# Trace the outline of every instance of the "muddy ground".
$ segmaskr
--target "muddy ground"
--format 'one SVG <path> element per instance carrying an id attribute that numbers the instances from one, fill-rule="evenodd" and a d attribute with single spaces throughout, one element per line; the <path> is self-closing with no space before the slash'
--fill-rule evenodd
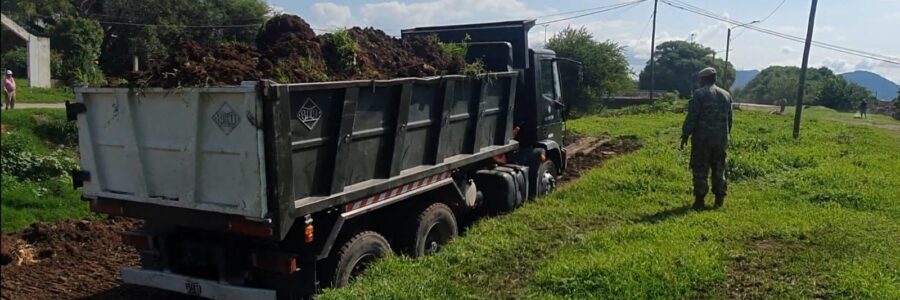
<path id="1" fill-rule="evenodd" d="M 121 267 L 138 266 L 139 256 L 135 250 L 121 243 L 120 233 L 141 226 L 141 221 L 116 217 L 103 220 L 75 220 L 49 224 L 35 224 L 24 231 L 2 235 L 0 265 L 0 298 L 7 299 L 196 299 L 191 297 L 159 290 L 121 284 L 118 271 Z M 611 157 L 639 149 L 642 145 L 636 137 L 607 138 L 599 137 L 588 143 L 596 146 L 586 153 L 573 154 L 569 159 L 567 172 L 561 176 L 561 184 L 573 180 Z M 585 140 L 578 136 L 575 145 Z"/>

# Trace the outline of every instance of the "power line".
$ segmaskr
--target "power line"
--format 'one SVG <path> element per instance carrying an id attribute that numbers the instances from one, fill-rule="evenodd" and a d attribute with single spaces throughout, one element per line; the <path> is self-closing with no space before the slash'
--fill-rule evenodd
<path id="1" fill-rule="evenodd" d="M 236 28 L 259 27 L 263 24 L 234 24 L 212 25 L 187 25 L 165 24 L 148 24 L 136 23 L 122 22 L 102 21 L 98 21 L 98 23 L 112 25 L 140 26 L 143 27 L 162 27 L 185 28 Z"/>
<path id="2" fill-rule="evenodd" d="M 803 38 L 766 29 L 723 17 L 720 17 L 717 13 L 700 8 L 680 0 L 662 0 L 671 6 L 678 8 L 683 9 L 715 19 L 736 25 L 740 24 L 746 28 L 750 28 L 756 31 L 762 32 L 774 35 L 779 35 L 784 38 L 797 40 L 806 42 Z M 844 47 L 826 43 L 813 41 L 813 44 L 816 44 L 821 47 L 829 47 L 838 48 L 847 51 L 854 52 L 866 55 L 878 57 L 889 60 L 894 60 L 895 58 L 882 55 Z M 690 8 L 680 7 L 673 5 L 668 1 L 672 1 L 681 4 Z"/>
<path id="3" fill-rule="evenodd" d="M 822 42 L 812 41 L 813 45 L 822 48 L 842 53 L 871 59 L 893 64 L 900 65 L 900 61 L 895 58 L 882 55 Z M 721 21 L 735 25 L 744 23 L 719 16 L 714 13 L 677 0 L 660 0 L 669 6 Z M 757 26 L 747 25 L 746 28 L 759 32 L 789 40 L 802 43 L 805 42 L 803 38 L 763 28 Z M 673 1 L 679 4 L 672 3 Z"/>
<path id="4" fill-rule="evenodd" d="M 534 19 L 540 19 L 548 17 L 564 15 L 589 11 L 607 8 L 609 6 L 599 6 L 601 7 L 596 7 L 577 10 L 557 13 L 539 16 Z"/>
<path id="5" fill-rule="evenodd" d="M 769 19 L 772 15 L 780 9 L 786 1 L 787 0 L 782 0 L 780 4 L 764 18 L 760 20 L 760 22 L 764 22 Z"/>
<path id="6" fill-rule="evenodd" d="M 783 5 L 786 1 L 787 0 L 782 0 L 779 5 L 776 6 L 765 18 L 761 19 L 758 23 L 760 23 L 764 22 L 774 15 L 774 13 L 778 11 Z M 732 40 L 736 39 L 746 32 L 747 28 L 742 28 L 740 32 L 736 34 L 734 38 L 732 38 Z"/>
<path id="7" fill-rule="evenodd" d="M 583 14 L 565 18 L 544 22 L 538 23 L 535 25 L 540 25 L 549 24 L 562 21 L 583 17 L 600 13 L 630 6 L 646 1 L 647 0 L 638 0 L 636 1 L 629 2 L 613 5 L 607 6 L 606 8 L 588 13 Z"/>

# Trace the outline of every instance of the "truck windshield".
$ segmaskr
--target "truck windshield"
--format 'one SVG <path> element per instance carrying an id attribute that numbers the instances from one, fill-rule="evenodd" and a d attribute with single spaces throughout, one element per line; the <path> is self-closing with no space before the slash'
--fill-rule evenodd
<path id="1" fill-rule="evenodd" d="M 541 75 L 542 95 L 546 98 L 552 100 L 558 99 L 558 82 L 557 78 L 556 69 L 552 60 L 541 60 Z"/>

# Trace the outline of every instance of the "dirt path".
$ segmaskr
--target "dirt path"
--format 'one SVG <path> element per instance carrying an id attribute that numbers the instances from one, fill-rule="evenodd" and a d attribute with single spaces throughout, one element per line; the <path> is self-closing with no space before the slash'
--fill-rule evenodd
<path id="1" fill-rule="evenodd" d="M 15 109 L 24 109 L 43 108 L 64 109 L 66 104 L 62 103 L 16 103 L 15 105 Z"/>

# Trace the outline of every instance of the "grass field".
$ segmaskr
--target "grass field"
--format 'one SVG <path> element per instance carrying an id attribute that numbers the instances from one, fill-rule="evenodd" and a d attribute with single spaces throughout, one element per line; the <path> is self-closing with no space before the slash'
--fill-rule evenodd
<path id="1" fill-rule="evenodd" d="M 65 122 L 65 112 L 59 109 L 18 109 L 0 113 L 2 156 L 3 172 L 0 193 L 0 217 L 2 221 L 0 228 L 4 232 L 20 230 L 35 222 L 48 222 L 92 216 L 86 202 L 80 200 L 80 192 L 72 189 L 70 176 L 59 174 L 76 166 L 77 160 L 74 150 L 73 124 Z"/>
<path id="2" fill-rule="evenodd" d="M 437 255 L 418 260 L 397 256 L 382 260 L 348 288 L 327 291 L 321 299 L 504 299 L 508 298 L 563 299 L 650 298 L 845 298 L 900 299 L 900 196 L 900 131 L 857 123 L 853 116 L 815 107 L 806 111 L 801 140 L 791 138 L 792 117 L 745 111 L 737 112 L 729 160 L 730 194 L 723 209 L 698 212 L 689 209 L 691 197 L 688 152 L 676 150 L 682 115 L 672 113 L 583 118 L 571 122 L 569 128 L 582 134 L 636 135 L 644 140 L 644 149 L 612 160 L 552 194 L 507 215 L 484 220 L 471 227 L 466 236 L 453 241 Z M 896 121 L 878 119 L 888 125 L 897 125 Z"/>
<path id="3" fill-rule="evenodd" d="M 28 86 L 27 79 L 16 79 L 17 93 L 16 103 L 61 103 L 67 100 L 74 102 L 74 93 L 72 89 L 68 87 L 40 88 L 33 88 Z M 5 106 L 6 97 L 4 93 L 3 98 L 3 102 Z"/>

